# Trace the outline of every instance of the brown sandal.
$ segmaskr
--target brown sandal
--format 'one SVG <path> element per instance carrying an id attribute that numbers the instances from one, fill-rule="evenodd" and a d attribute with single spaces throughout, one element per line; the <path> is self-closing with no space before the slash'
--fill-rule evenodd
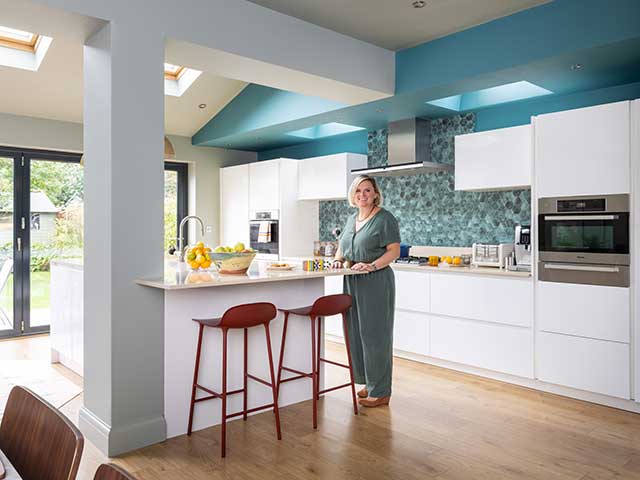
<path id="1" fill-rule="evenodd" d="M 377 398 L 372 397 L 360 399 L 359 404 L 364 407 L 369 407 L 371 408 L 381 406 L 389 405 L 390 399 L 390 395 L 385 397 L 381 397 Z"/>

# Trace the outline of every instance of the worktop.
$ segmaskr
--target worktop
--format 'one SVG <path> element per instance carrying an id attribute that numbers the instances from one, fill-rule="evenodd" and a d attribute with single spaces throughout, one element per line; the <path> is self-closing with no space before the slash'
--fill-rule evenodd
<path id="1" fill-rule="evenodd" d="M 215 272 L 196 272 L 191 270 L 184 264 L 179 264 L 174 260 L 165 262 L 164 277 L 155 279 L 136 279 L 137 284 L 165 290 L 176 290 L 213 287 L 247 285 L 265 283 L 315 279 L 331 276 L 365 274 L 367 273 L 345 269 L 335 269 L 319 271 L 305 271 L 297 264 L 292 270 L 278 271 L 272 271 L 268 269 L 268 265 L 262 262 L 254 262 L 246 274 L 238 275 L 221 275 Z"/>
<path id="2" fill-rule="evenodd" d="M 499 277 L 506 277 L 529 278 L 532 276 L 532 272 L 518 271 L 511 271 L 497 268 L 485 267 L 478 267 L 464 266 L 456 267 L 452 266 L 446 267 L 433 267 L 425 265 L 421 266 L 420 265 L 402 264 L 395 263 L 391 265 L 393 269 L 399 271 L 407 271 L 429 273 L 444 273 L 474 275 L 479 275 Z"/>

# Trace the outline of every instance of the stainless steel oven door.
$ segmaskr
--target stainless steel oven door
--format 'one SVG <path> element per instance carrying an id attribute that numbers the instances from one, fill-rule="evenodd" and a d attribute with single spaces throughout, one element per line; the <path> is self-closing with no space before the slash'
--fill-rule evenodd
<path id="1" fill-rule="evenodd" d="M 586 284 L 606 286 L 629 287 L 630 281 L 630 271 L 629 266 L 616 265 L 549 262 L 540 261 L 538 264 L 538 279 L 542 281 L 566 283 Z"/>

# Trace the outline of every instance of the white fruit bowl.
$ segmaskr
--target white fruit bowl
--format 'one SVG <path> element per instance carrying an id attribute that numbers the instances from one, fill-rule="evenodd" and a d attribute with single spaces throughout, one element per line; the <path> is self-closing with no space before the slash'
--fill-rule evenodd
<path id="1" fill-rule="evenodd" d="M 257 253 L 258 252 L 230 252 L 226 253 L 220 252 L 221 253 L 211 252 L 209 255 L 219 274 L 245 274 L 250 266 Z"/>

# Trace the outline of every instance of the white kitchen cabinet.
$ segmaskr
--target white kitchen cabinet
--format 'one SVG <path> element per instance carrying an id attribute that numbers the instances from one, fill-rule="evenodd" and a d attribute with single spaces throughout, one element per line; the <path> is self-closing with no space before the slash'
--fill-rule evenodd
<path id="1" fill-rule="evenodd" d="M 536 373 L 539 380 L 551 383 L 626 399 L 630 399 L 630 358 L 629 345 L 621 343 L 543 332 L 538 332 L 536 346 Z"/>
<path id="2" fill-rule="evenodd" d="M 512 326 L 492 324 L 457 318 L 430 315 L 430 356 L 463 364 L 533 379 L 533 334 L 532 329 Z"/>
<path id="3" fill-rule="evenodd" d="M 538 282 L 536 294 L 536 324 L 538 329 L 544 331 L 628 343 L 630 339 L 630 301 L 628 288 L 548 282 Z"/>
<path id="4" fill-rule="evenodd" d="M 542 115 L 537 116 L 534 121 L 535 139 L 535 188 L 537 198 L 546 197 L 630 193 L 630 165 L 629 146 L 630 142 L 629 101 L 615 103 Z"/>
<path id="5" fill-rule="evenodd" d="M 426 314 L 396 309 L 394 321 L 394 332 L 393 345 L 394 349 L 406 352 L 424 355 L 429 355 L 429 316 Z"/>
<path id="6" fill-rule="evenodd" d="M 429 288 L 430 274 L 420 272 L 398 271 L 394 271 L 396 291 L 396 308 L 406 310 L 429 313 L 430 302 L 429 301 Z"/>
<path id="7" fill-rule="evenodd" d="M 220 169 L 220 244 L 225 245 L 234 245 L 238 242 L 242 242 L 249 246 L 249 165 L 240 165 Z"/>
<path id="8" fill-rule="evenodd" d="M 533 322 L 533 286 L 530 278 L 498 278 L 483 276 L 464 275 L 452 273 L 440 273 L 431 275 L 430 289 L 431 307 L 431 312 L 435 314 L 526 327 L 530 327 Z"/>
<path id="9" fill-rule="evenodd" d="M 249 164 L 249 211 L 263 210 L 279 210 L 280 206 L 280 160 L 270 160 Z"/>
<path id="10" fill-rule="evenodd" d="M 341 314 L 328 317 L 325 317 L 324 322 L 325 333 L 335 337 L 343 338 L 343 323 Z M 343 293 L 343 275 L 338 276 L 331 276 L 325 277 L 325 295 L 339 294 Z"/>
<path id="11" fill-rule="evenodd" d="M 487 190 L 498 190 L 520 188 L 530 188 L 531 181 L 532 133 L 530 124 L 513 127 L 455 136 L 455 189 L 480 191 Z"/>
<path id="12" fill-rule="evenodd" d="M 348 189 L 354 177 L 350 173 L 352 169 L 367 168 L 367 155 L 348 153 L 331 155 L 305 159 L 299 161 L 298 194 L 298 200 L 327 200 L 346 199 L 348 195 Z"/>

